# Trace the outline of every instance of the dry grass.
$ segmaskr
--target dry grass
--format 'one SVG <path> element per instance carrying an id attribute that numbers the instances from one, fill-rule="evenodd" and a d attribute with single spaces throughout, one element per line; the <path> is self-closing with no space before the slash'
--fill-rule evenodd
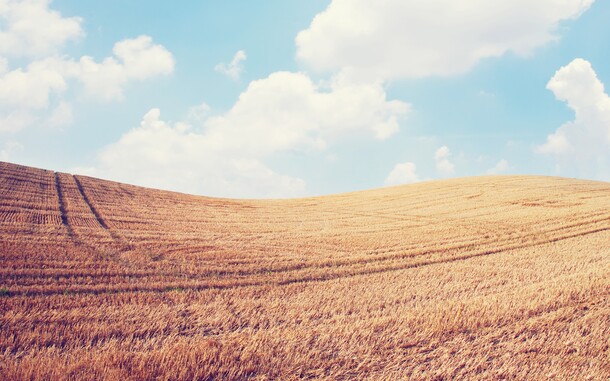
<path id="1" fill-rule="evenodd" d="M 395 380 L 400 379 L 609 379 L 610 370 L 610 184 L 548 177 L 510 176 L 459 179 L 307 199 L 262 201 L 214 199 L 152 190 L 89 178 L 0 163 L 0 379 L 21 380 L 75 379 L 82 380 L 343 379 Z"/>

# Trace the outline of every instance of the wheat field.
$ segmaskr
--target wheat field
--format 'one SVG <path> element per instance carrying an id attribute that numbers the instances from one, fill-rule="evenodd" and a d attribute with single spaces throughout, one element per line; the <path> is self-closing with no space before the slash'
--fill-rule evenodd
<path id="1" fill-rule="evenodd" d="M 236 200 L 184 195 L 0 162 L 0 380 L 229 380 L 314 379 L 337 380 L 443 380 L 462 379 L 609 380 L 610 372 L 610 184 L 554 177 L 494 176 L 445 180 L 328 196 L 285 200 Z"/>

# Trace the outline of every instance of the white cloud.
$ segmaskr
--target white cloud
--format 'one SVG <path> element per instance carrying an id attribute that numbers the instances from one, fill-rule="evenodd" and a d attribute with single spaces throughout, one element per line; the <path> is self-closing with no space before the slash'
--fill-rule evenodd
<path id="1" fill-rule="evenodd" d="M 245 52 L 242 50 L 238 50 L 235 54 L 232 60 L 228 65 L 224 63 L 220 63 L 216 65 L 214 69 L 218 72 L 223 74 L 235 81 L 239 80 L 241 74 L 244 68 L 242 62 L 246 60 L 247 57 Z"/>
<path id="2" fill-rule="evenodd" d="M 36 61 L 32 63 L 24 70 L 20 68 L 0 74 L 0 107 L 5 107 L 24 110 L 33 109 L 43 109 L 48 107 L 50 94 L 62 92 L 67 88 L 65 75 L 55 66 L 59 59 L 44 59 L 46 60 Z"/>
<path id="3" fill-rule="evenodd" d="M 81 26 L 82 20 L 77 17 L 63 17 L 59 12 L 49 9 L 50 0 L 0 0 L 0 54 L 13 57 L 30 56 L 42 56 L 57 53 L 62 46 L 68 41 L 81 38 L 84 34 Z"/>
<path id="4" fill-rule="evenodd" d="M 128 132 L 117 142 L 105 148 L 101 153 L 94 172 L 87 173 L 137 184 L 209 195 L 240 197 L 282 197 L 304 195 L 306 183 L 301 179 L 276 173 L 265 164 L 265 160 L 277 153 L 292 151 L 314 154 L 323 151 L 337 139 L 347 135 L 373 135 L 379 140 L 398 129 L 398 119 L 408 113 L 409 105 L 396 101 L 388 101 L 381 84 L 355 85 L 335 79 L 326 87 L 314 84 L 304 73 L 278 72 L 250 84 L 231 109 L 222 115 L 208 116 L 209 108 L 206 104 L 193 108 L 189 113 L 190 122 L 200 123 L 202 129 L 196 129 L 185 123 L 168 123 L 161 120 L 159 109 L 153 109 L 144 116 L 141 126 Z"/>
<path id="5" fill-rule="evenodd" d="M 389 186 L 392 185 L 396 185 L 413 183 L 421 181 L 420 177 L 417 173 L 417 169 L 415 164 L 411 162 L 407 162 L 396 164 L 385 180 L 385 184 Z"/>
<path id="6" fill-rule="evenodd" d="M 303 73 L 277 72 L 264 79 L 253 81 L 241 95 L 235 105 L 224 115 L 208 119 L 206 123 L 209 138 L 218 146 L 232 152 L 247 152 L 258 155 L 287 150 L 322 150 L 329 142 L 338 137 L 349 133 L 366 132 L 372 133 L 377 139 L 384 140 L 399 130 L 398 120 L 408 114 L 411 106 L 406 103 L 394 100 L 388 101 L 383 87 L 378 84 L 353 85 L 335 78 L 327 88 L 313 83 L 309 77 Z"/>
<path id="7" fill-rule="evenodd" d="M 300 32 L 296 38 L 298 59 L 318 71 L 346 70 L 356 77 L 383 79 L 415 78 L 433 75 L 451 75 L 466 72 L 482 59 L 501 56 L 509 52 L 526 56 L 542 45 L 558 39 L 557 29 L 561 21 L 577 17 L 589 8 L 595 0 L 516 0 L 499 2 L 486 0 L 430 0 L 426 1 L 412 0 L 333 0 L 326 9 L 315 17 L 308 28 Z"/>
<path id="8" fill-rule="evenodd" d="M 33 123 L 37 119 L 30 112 L 23 110 L 17 109 L 6 112 L 0 112 L 0 132 L 13 133 L 25 128 Z"/>
<path id="9" fill-rule="evenodd" d="M 447 146 L 443 146 L 438 148 L 434 155 L 437 170 L 443 175 L 450 175 L 454 173 L 454 165 L 449 159 L 451 152 Z"/>
<path id="10" fill-rule="evenodd" d="M 62 127 L 71 124 L 73 121 L 73 113 L 71 105 L 67 102 L 61 101 L 55 109 L 53 110 L 46 123 L 49 127 L 56 128 Z"/>
<path id="11" fill-rule="evenodd" d="M 504 159 L 501 159 L 495 166 L 486 171 L 486 174 L 499 174 L 507 172 L 510 168 L 508 161 Z"/>
<path id="12" fill-rule="evenodd" d="M 568 173 L 580 176 L 603 179 L 610 179 L 610 98 L 606 93 L 603 85 L 588 61 L 578 58 L 558 70 L 546 86 L 552 91 L 557 99 L 565 102 L 575 113 L 575 120 L 567 122 L 547 137 L 547 142 L 536 148 L 536 152 L 551 155 L 556 159 L 557 167 Z"/>
<path id="13" fill-rule="evenodd" d="M 105 177 L 115 180 L 157 188 L 177 190 L 185 192 L 228 197 L 281 197 L 298 196 L 304 193 L 305 183 L 300 179 L 275 173 L 258 158 L 250 155 L 227 155 L 221 147 L 215 146 L 206 134 L 194 131 L 192 127 L 183 123 L 170 124 L 160 119 L 160 110 L 152 109 L 143 118 L 140 127 L 131 130 L 122 136 L 119 141 L 104 148 L 99 156 L 97 165 L 89 170 L 76 169 L 91 175 Z"/>
<path id="14" fill-rule="evenodd" d="M 141 81 L 160 75 L 167 75 L 173 73 L 175 61 L 172 54 L 163 46 L 154 44 L 151 37 L 143 35 L 133 39 L 126 39 L 118 42 L 114 45 L 113 52 L 115 57 L 108 57 L 100 63 L 95 62 L 91 57 L 83 56 L 78 63 L 70 63 L 73 75 L 81 81 L 90 94 L 108 100 L 119 99 L 123 97 L 124 86 L 130 81 L 137 80 Z"/>
<path id="15" fill-rule="evenodd" d="M 47 58 L 30 63 L 27 67 L 4 72 L 0 71 L 0 131 L 9 132 L 15 132 L 25 128 L 36 122 L 50 116 L 45 116 L 51 106 L 53 95 L 57 96 L 62 94 L 68 89 L 68 78 L 62 70 L 63 62 L 60 58 Z"/>
<path id="16" fill-rule="evenodd" d="M 560 129 L 555 133 L 551 134 L 547 136 L 547 142 L 541 146 L 537 147 L 536 151 L 540 153 L 551 154 L 561 154 L 568 153 L 572 149 L 571 145 L 566 136 L 565 131 Z"/>
<path id="17" fill-rule="evenodd" d="M 53 56 L 33 61 L 24 68 L 19 68 L 9 71 L 7 60 L 0 61 L 0 124 L 0 131 L 15 131 L 24 128 L 42 118 L 50 118 L 52 123 L 65 125 L 73 119 L 61 97 L 73 82 L 82 83 L 87 94 L 93 97 L 108 100 L 118 100 L 122 98 L 125 86 L 131 81 L 142 80 L 171 73 L 174 67 L 174 59 L 171 53 L 161 45 L 155 45 L 149 36 L 140 36 L 134 39 L 128 39 L 117 42 L 113 49 L 114 57 L 108 57 L 99 63 L 86 56 L 77 61 L 66 57 Z M 56 98 L 57 107 L 49 116 L 49 110 L 53 98 Z"/>

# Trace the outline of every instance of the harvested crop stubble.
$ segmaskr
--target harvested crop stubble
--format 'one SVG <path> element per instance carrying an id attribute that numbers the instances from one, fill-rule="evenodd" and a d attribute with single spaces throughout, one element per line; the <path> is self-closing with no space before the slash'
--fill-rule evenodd
<path id="1" fill-rule="evenodd" d="M 548 177 L 502 176 L 456 179 L 328 196 L 287 200 L 235 200 L 201 197 L 137 187 L 90 178 L 0 163 L 0 379 L 20 380 L 77 379 L 103 380 L 128 379 L 206 380 L 211 379 L 455 379 L 577 379 L 608 380 L 610 372 L 610 183 Z"/>

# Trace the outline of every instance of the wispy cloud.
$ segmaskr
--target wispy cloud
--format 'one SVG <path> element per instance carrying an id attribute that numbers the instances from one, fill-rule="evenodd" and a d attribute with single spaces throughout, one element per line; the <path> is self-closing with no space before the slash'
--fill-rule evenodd
<path id="1" fill-rule="evenodd" d="M 235 81 L 239 80 L 240 76 L 244 69 L 243 63 L 247 58 L 245 51 L 240 50 L 235 53 L 234 57 L 229 64 L 221 63 L 217 64 L 214 69 L 218 72 L 223 74 Z"/>
<path id="2" fill-rule="evenodd" d="M 438 148 L 436 152 L 434 157 L 436 164 L 437 171 L 442 175 L 446 176 L 453 174 L 455 169 L 454 164 L 450 161 L 449 157 L 451 156 L 451 152 L 447 146 L 443 146 Z"/>
<path id="3" fill-rule="evenodd" d="M 504 159 L 501 159 L 501 160 L 497 162 L 495 166 L 486 171 L 486 174 L 490 174 L 491 175 L 504 173 L 511 169 L 508 161 Z"/>

